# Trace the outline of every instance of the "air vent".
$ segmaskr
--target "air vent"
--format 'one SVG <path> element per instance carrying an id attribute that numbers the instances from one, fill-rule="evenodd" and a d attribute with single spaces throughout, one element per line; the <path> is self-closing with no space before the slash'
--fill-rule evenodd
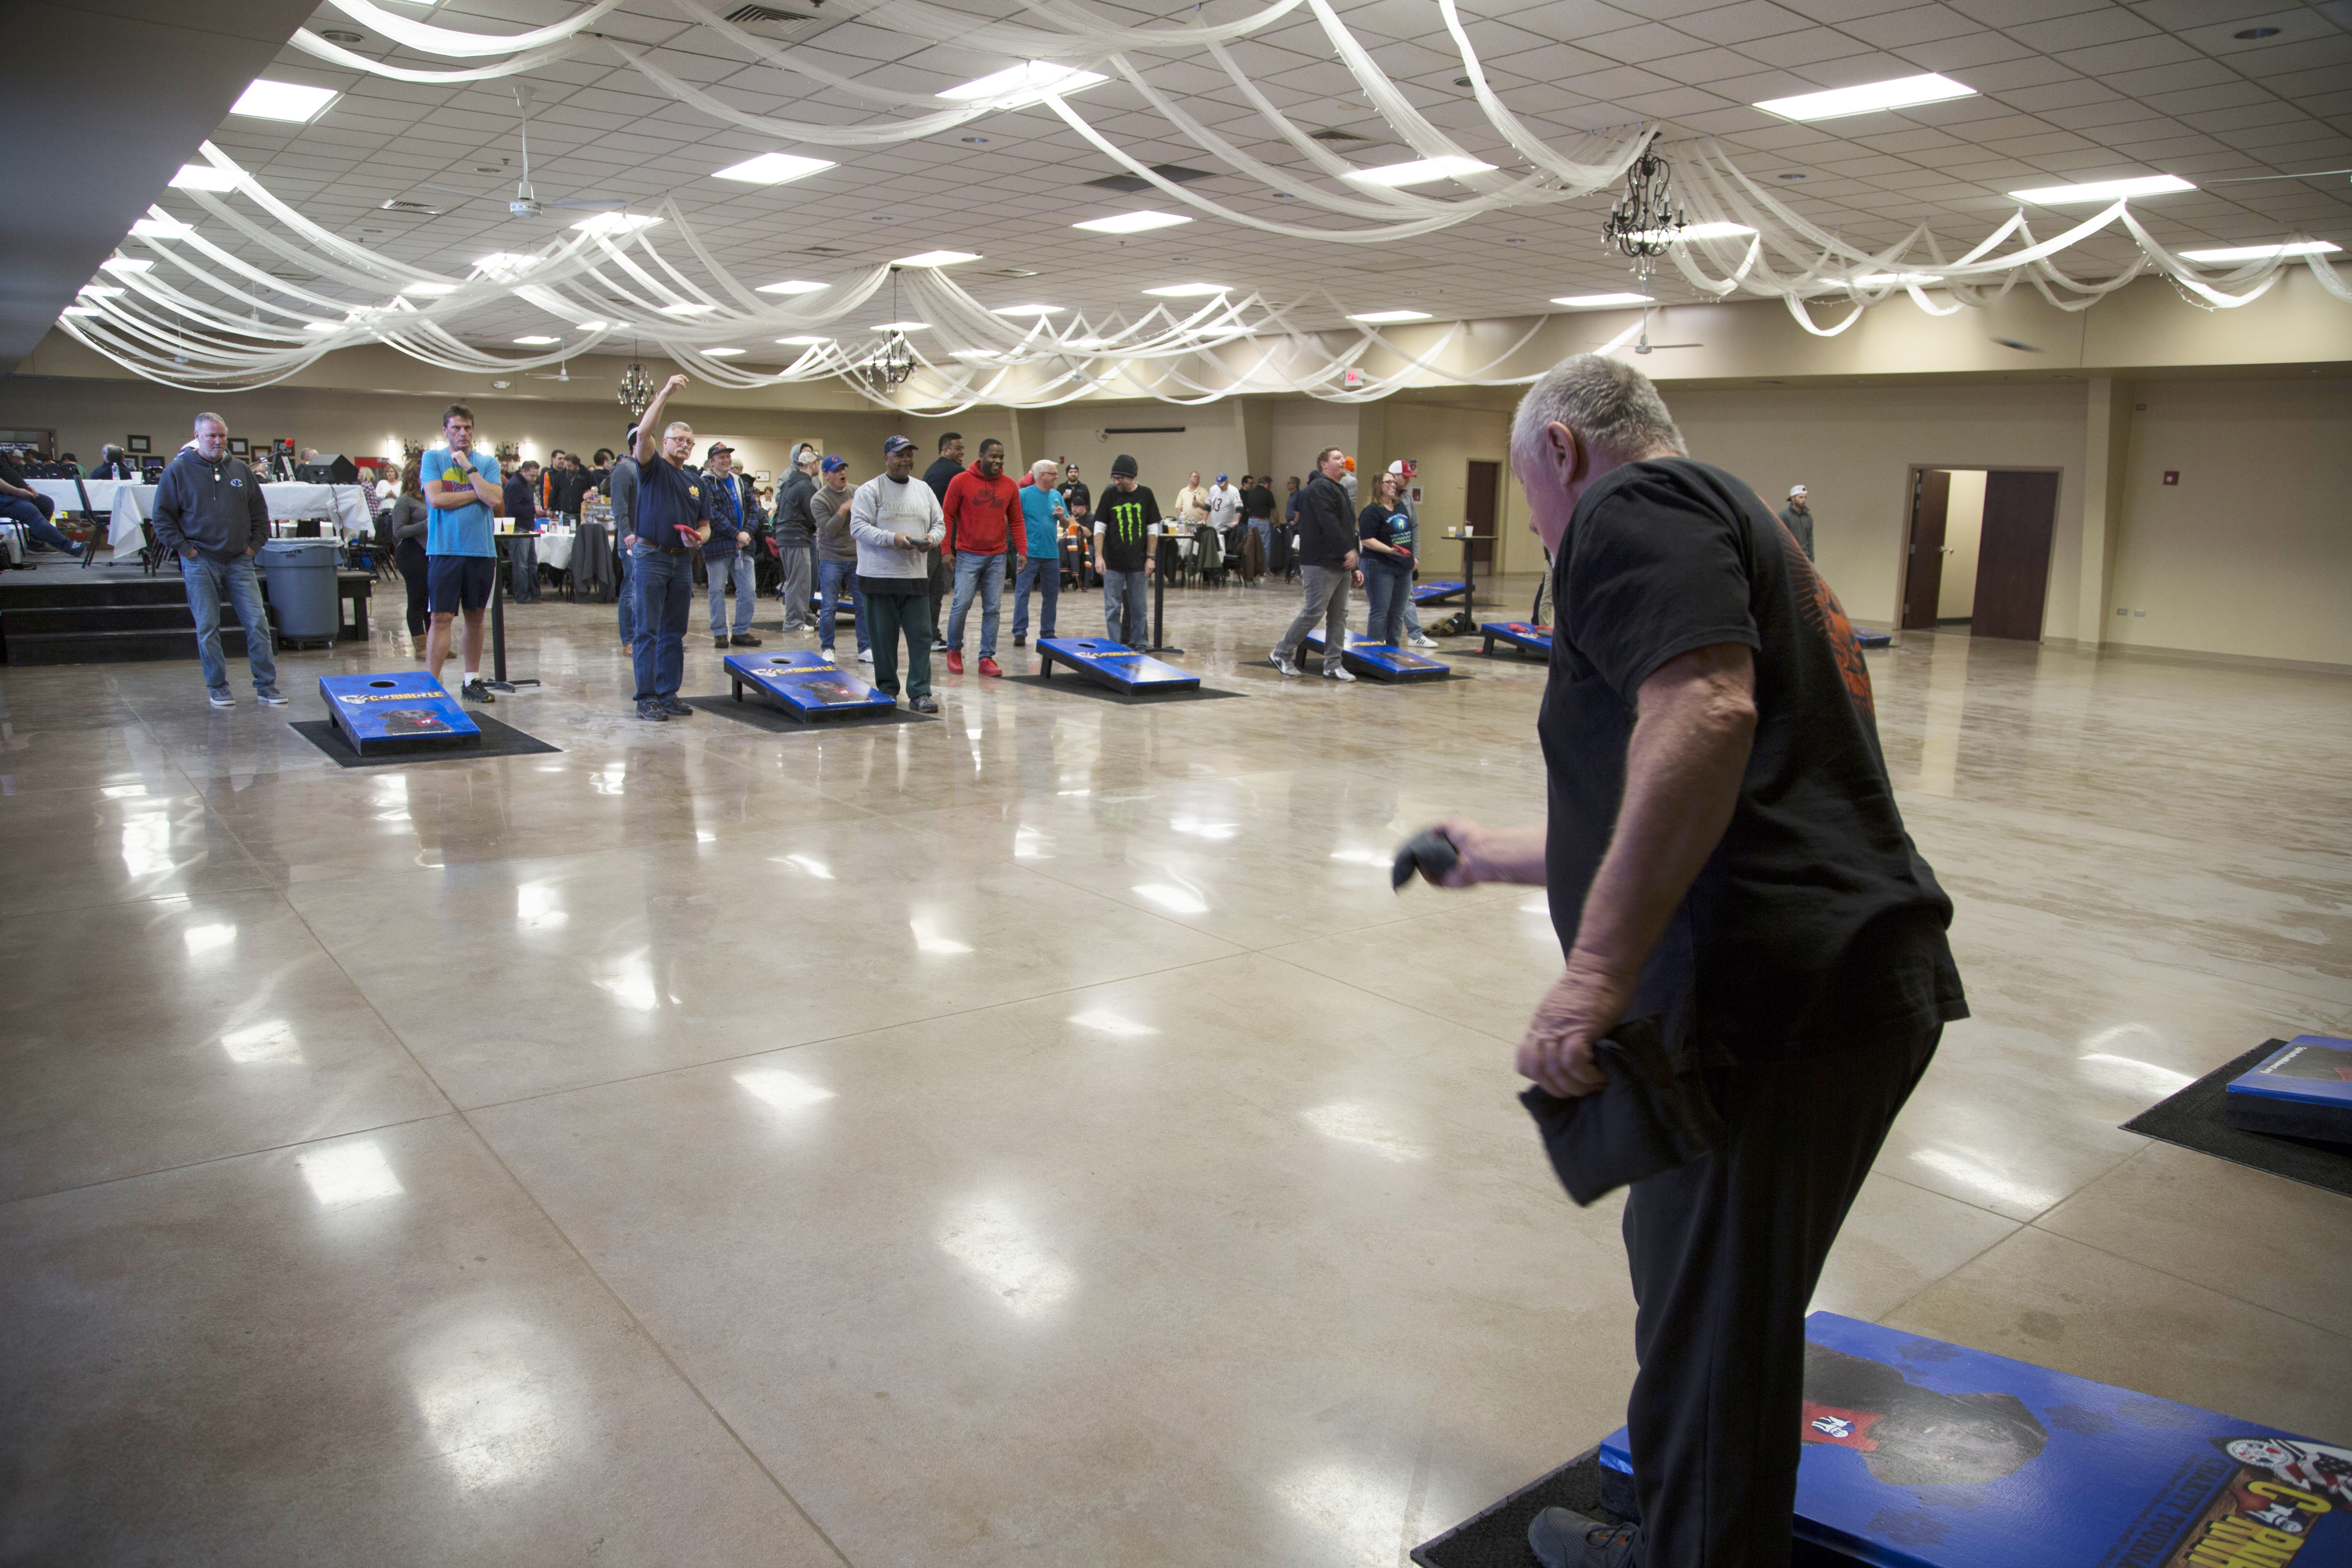
<path id="1" fill-rule="evenodd" d="M 355 46 L 365 42 L 363 35 L 348 29 L 322 28 L 319 36 L 327 42 L 345 46 Z"/>
<path id="2" fill-rule="evenodd" d="M 821 245 L 805 247 L 800 253 L 824 256 L 839 256 L 848 254 L 846 248 Z"/>
<path id="3" fill-rule="evenodd" d="M 1039 276 L 1038 270 L 1008 267 L 1000 268 L 986 270 L 981 275 L 1017 279 Z"/>
<path id="4" fill-rule="evenodd" d="M 1310 139 L 1328 143 L 1337 143 L 1368 142 L 1373 138 L 1362 134 L 1328 127 L 1308 132 Z"/>
<path id="5" fill-rule="evenodd" d="M 793 23 L 809 22 L 815 19 L 813 14 L 786 11 L 761 5 L 748 4 L 726 15 L 725 21 L 739 25 Z M 821 5 L 824 0 L 809 0 L 813 5 Z"/>
<path id="6" fill-rule="evenodd" d="M 394 199 L 382 202 L 379 210 L 415 216 L 442 216 L 444 209 L 435 208 L 425 203 L 404 199 Z"/>
<path id="7" fill-rule="evenodd" d="M 1085 185 L 1128 194 L 1132 194 L 1156 188 L 1149 182 L 1131 174 L 1114 174 L 1083 182 Z M 1152 173 L 1173 184 L 1182 184 L 1211 176 L 1213 172 L 1170 163 L 1150 165 Z"/>

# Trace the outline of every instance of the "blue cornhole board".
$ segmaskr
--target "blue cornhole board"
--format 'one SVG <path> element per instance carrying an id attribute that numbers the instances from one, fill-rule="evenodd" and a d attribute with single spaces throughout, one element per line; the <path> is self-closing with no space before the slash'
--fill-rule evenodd
<path id="1" fill-rule="evenodd" d="M 1199 676 L 1108 639 L 1087 637 L 1039 637 L 1034 646 L 1040 658 L 1040 675 L 1049 679 L 1056 664 L 1125 694 L 1150 695 L 1199 689 Z"/>
<path id="2" fill-rule="evenodd" d="M 2302 1035 L 2226 1086 L 2224 1116 L 2231 1126 L 2261 1132 L 2352 1144 L 2352 1039 Z"/>
<path id="3" fill-rule="evenodd" d="M 1893 639 L 1891 633 L 1857 630 L 1854 634 L 1856 645 L 1862 648 L 1873 648 L 1892 647 Z"/>
<path id="4" fill-rule="evenodd" d="M 1551 627 L 1517 622 L 1482 623 L 1480 628 L 1484 637 L 1483 653 L 1492 657 L 1497 641 L 1548 659 L 1552 648 Z"/>
<path id="5" fill-rule="evenodd" d="M 1437 580 L 1425 583 L 1417 584 L 1413 589 L 1413 601 L 1418 605 L 1441 604 L 1463 595 L 1468 584 L 1459 580 Z"/>
<path id="6" fill-rule="evenodd" d="M 1342 666 L 1352 674 L 1389 682 L 1397 682 L 1444 679 L 1451 673 L 1448 666 L 1388 644 L 1350 640 L 1343 652 Z M 1320 657 L 1326 647 L 1321 631 L 1309 632 L 1305 640 L 1306 648 Z"/>
<path id="7" fill-rule="evenodd" d="M 856 599 L 845 592 L 837 596 L 833 608 L 836 626 L 845 620 L 854 621 L 856 610 Z M 811 602 L 813 613 L 821 615 L 824 610 L 822 590 L 812 590 Z"/>
<path id="8" fill-rule="evenodd" d="M 794 650 L 777 654 L 753 653 L 730 655 L 723 660 L 736 700 L 742 700 L 747 685 L 791 717 L 806 721 L 895 710 L 896 700 L 841 668 L 833 659 L 818 650 Z"/>
<path id="9" fill-rule="evenodd" d="M 1808 1319 L 1803 1453 L 1799 1472 L 1796 1533 L 1802 1540 L 1873 1568 L 2180 1568 L 2240 1560 L 2314 1568 L 2352 1565 L 2352 1449 L 1930 1339 L 1821 1311 Z M 1627 1434 L 1622 1427 L 1600 1447 L 1605 1496 L 1629 1501 L 1631 1468 Z"/>
<path id="10" fill-rule="evenodd" d="M 320 676 L 319 690 L 340 733 L 362 757 L 454 751 L 480 746 L 483 737 L 479 728 L 439 682 L 421 671 L 393 674 Z"/>

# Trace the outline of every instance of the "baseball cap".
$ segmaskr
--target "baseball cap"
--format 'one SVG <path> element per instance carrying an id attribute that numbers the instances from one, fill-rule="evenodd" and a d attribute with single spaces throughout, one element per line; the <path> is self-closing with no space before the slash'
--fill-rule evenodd
<path id="1" fill-rule="evenodd" d="M 821 462 L 821 472 L 829 473 L 844 469 L 848 466 L 845 459 L 836 456 L 827 456 Z"/>
<path id="2" fill-rule="evenodd" d="M 732 455 L 734 448 L 721 441 L 713 441 L 706 450 L 705 458 L 722 453 Z"/>
<path id="3" fill-rule="evenodd" d="M 913 450 L 916 446 L 916 442 L 902 435 L 893 435 L 886 439 L 883 449 L 886 457 L 903 450 Z"/>
<path id="4" fill-rule="evenodd" d="M 1217 477 L 1217 482 L 1221 484 L 1228 482 L 1228 476 L 1221 472 Z"/>
<path id="5" fill-rule="evenodd" d="M 1807 487 L 1801 483 L 1792 486 L 1788 493 L 1791 497 L 1807 496 L 1809 492 Z"/>
<path id="6" fill-rule="evenodd" d="M 636 444 L 640 427 L 637 424 L 633 424 L 628 426 L 625 438 L 625 446 L 633 450 Z"/>

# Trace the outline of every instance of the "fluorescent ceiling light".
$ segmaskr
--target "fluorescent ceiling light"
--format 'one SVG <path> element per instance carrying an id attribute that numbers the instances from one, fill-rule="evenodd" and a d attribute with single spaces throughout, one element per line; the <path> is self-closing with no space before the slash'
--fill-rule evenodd
<path id="1" fill-rule="evenodd" d="M 100 263 L 101 269 L 118 274 L 143 273 L 152 270 L 154 262 L 144 258 L 112 257 Z"/>
<path id="2" fill-rule="evenodd" d="M 184 237 L 194 232 L 193 226 L 168 216 L 160 218 L 149 217 L 138 219 L 132 224 L 130 232 L 134 237 L 152 238 L 159 237 L 170 238 Z"/>
<path id="3" fill-rule="evenodd" d="M 578 323 L 575 330 L 582 332 L 593 332 L 609 330 L 614 324 L 600 319 Z"/>
<path id="4" fill-rule="evenodd" d="M 1389 187 L 1400 187 L 1458 178 L 1472 174 L 1493 172 L 1495 165 L 1466 156 L 1449 156 L 1402 163 L 1369 169 L 1350 171 L 1342 177 L 1355 182 Z"/>
<path id="5" fill-rule="evenodd" d="M 1034 105 L 1050 97 L 1078 91 L 1108 79 L 1102 74 L 1046 61 L 1030 60 L 939 93 L 938 98 L 957 102 L 995 100 L 993 107 L 1007 110 Z"/>
<path id="6" fill-rule="evenodd" d="M 294 122 L 307 122 L 316 118 L 340 93 L 335 89 L 256 79 L 231 107 L 231 114 Z"/>
<path id="7" fill-rule="evenodd" d="M 1689 225 L 1672 231 L 1643 231 L 1630 237 L 1642 243 L 1669 243 L 1681 240 L 1726 238 L 1754 235 L 1757 231 L 1750 226 L 1728 222 L 1711 222 Z"/>
<path id="8" fill-rule="evenodd" d="M 120 288 L 109 285 L 92 283 L 82 287 L 77 291 L 79 295 L 95 298 L 108 298 L 120 296 L 124 291 Z"/>
<path id="9" fill-rule="evenodd" d="M 660 313 L 675 317 L 688 317 L 709 313 L 719 308 L 715 305 L 705 303 L 676 303 L 660 308 Z"/>
<path id="10" fill-rule="evenodd" d="M 1136 211 L 1072 224 L 1073 228 L 1109 234 L 1133 234 L 1190 223 L 1195 220 L 1188 216 L 1155 211 Z"/>
<path id="11" fill-rule="evenodd" d="M 788 279 L 756 288 L 755 291 L 787 296 L 794 296 L 821 291 L 830 286 L 817 281 L 795 279 Z"/>
<path id="12" fill-rule="evenodd" d="M 1040 316 L 1062 311 L 1065 308 L 1053 305 L 1034 303 L 1007 307 L 995 308 L 992 313 L 1003 316 Z"/>
<path id="13" fill-rule="evenodd" d="M 1654 297 L 1633 292 L 1617 292 L 1584 296 L 1554 298 L 1550 302 L 1557 305 L 1572 308 L 1595 308 L 1635 305 L 1652 302 Z"/>
<path id="14" fill-rule="evenodd" d="M 929 323 L 915 321 L 902 321 L 878 324 L 869 330 L 877 331 L 908 331 L 929 330 Z"/>
<path id="15" fill-rule="evenodd" d="M 654 216 L 619 212 L 603 212 L 593 215 L 572 225 L 572 228 L 592 234 L 628 233 L 658 224 L 663 220 Z"/>
<path id="16" fill-rule="evenodd" d="M 548 345 L 561 342 L 558 338 L 541 334 L 533 334 L 516 338 L 513 342 L 520 345 Z"/>
<path id="17" fill-rule="evenodd" d="M 2234 262 L 2332 253 L 2341 248 L 2336 244 L 2322 239 L 2271 245 L 2214 248 L 2186 251 L 2179 253 L 2185 260 L 2211 263 Z"/>
<path id="18" fill-rule="evenodd" d="M 230 171 L 205 164 L 186 164 L 168 182 L 173 186 L 185 189 L 223 192 L 236 188 L 238 176 Z"/>
<path id="19" fill-rule="evenodd" d="M 2190 191 L 2196 189 L 2193 184 L 2171 175 L 2155 175 L 2012 191 L 2007 194 L 2012 200 L 2037 205 L 2051 205 L 2110 200 L 2124 197 Z"/>
<path id="20" fill-rule="evenodd" d="M 749 184 L 770 185 L 793 181 L 835 166 L 835 161 L 779 153 L 768 153 L 714 172 L 711 177 Z"/>
<path id="21" fill-rule="evenodd" d="M 399 290 L 399 294 L 435 297 L 446 295 L 456 291 L 458 285 L 447 282 L 429 281 L 419 281 L 404 286 Z"/>
<path id="22" fill-rule="evenodd" d="M 1977 95 L 1978 90 L 1939 75 L 1932 73 L 1757 102 L 1753 107 L 1791 121 L 1814 121 L 1941 101 Z"/>
<path id="23" fill-rule="evenodd" d="M 730 347 L 709 348 L 701 351 L 708 357 L 733 357 L 742 355 L 746 351 L 740 348 Z"/>
<path id="24" fill-rule="evenodd" d="M 1429 312 L 1412 310 L 1391 310 L 1349 314 L 1348 320 L 1367 324 L 1386 324 L 1433 319 Z"/>
<path id="25" fill-rule="evenodd" d="M 1193 298 L 1222 294 L 1230 292 L 1230 286 L 1207 282 L 1193 282 L 1144 289 L 1143 293 L 1148 296 L 1165 298 Z"/>
<path id="26" fill-rule="evenodd" d="M 67 307 L 61 313 L 66 316 L 76 316 L 88 317 L 101 314 L 96 307 L 77 304 Z"/>
<path id="27" fill-rule="evenodd" d="M 898 258 L 892 265 L 906 267 L 941 268 L 982 258 L 978 253 L 969 253 L 949 249 L 937 249 Z"/>
<path id="28" fill-rule="evenodd" d="M 774 340 L 780 344 L 790 346 L 817 346 L 830 343 L 833 340 L 825 337 L 812 335 L 793 335 Z"/>

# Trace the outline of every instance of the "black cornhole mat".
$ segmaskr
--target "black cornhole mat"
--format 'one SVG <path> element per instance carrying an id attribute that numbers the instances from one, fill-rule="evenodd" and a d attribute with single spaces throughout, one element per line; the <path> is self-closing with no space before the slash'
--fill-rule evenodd
<path id="1" fill-rule="evenodd" d="M 1476 679 L 1473 674 L 1448 667 L 1444 676 L 1427 677 L 1412 681 L 1386 681 L 1361 676 L 1356 677 L 1356 683 L 1376 689 L 1398 689 L 1416 686 L 1433 686 L 1451 681 L 1465 681 Z M 1310 680 L 1322 679 L 1318 654 L 1303 654 L 1299 667 L 1302 673 L 1298 679 Z M 1266 669 L 1278 669 L 1270 659 L 1244 661 L 1244 667 Z"/>
<path id="2" fill-rule="evenodd" d="M 1066 672 L 1059 679 L 1035 675 L 1004 676 L 1006 683 L 1036 687 L 1058 693 L 1069 692 L 1120 705 L 1155 707 L 1196 700 L 1244 697 L 1247 693 L 1201 687 L 1196 687 L 1151 695 L 1122 692 Z"/>
<path id="3" fill-rule="evenodd" d="M 559 752 L 563 749 L 540 740 L 469 706 L 467 711 L 482 733 L 480 745 L 456 750 L 363 756 L 353 750 L 331 719 L 292 721 L 289 726 L 342 768 L 352 768 L 473 761 L 506 756 Z"/>
<path id="4" fill-rule="evenodd" d="M 2231 1126 L 2227 1118 L 2226 1086 L 2287 1043 L 2273 1038 L 2217 1068 L 2122 1125 L 2125 1130 L 2339 1194 L 2352 1196 L 2352 1146 L 2252 1131 Z"/>
<path id="5" fill-rule="evenodd" d="M 934 722 L 940 716 L 918 714 L 902 706 L 875 712 L 871 715 L 845 716 L 815 721 L 795 720 L 757 695 L 747 695 L 742 700 L 725 695 L 683 698 L 686 704 L 700 712 L 723 716 L 767 732 L 788 734 L 835 733 L 894 724 Z"/>

